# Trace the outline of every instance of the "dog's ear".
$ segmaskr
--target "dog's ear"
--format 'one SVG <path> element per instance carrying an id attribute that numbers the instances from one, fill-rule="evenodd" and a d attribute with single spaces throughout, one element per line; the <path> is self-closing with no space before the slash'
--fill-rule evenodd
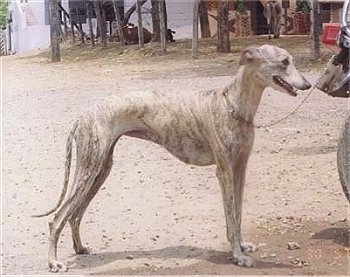
<path id="1" fill-rule="evenodd" d="M 239 65 L 243 65 L 251 63 L 256 60 L 260 58 L 261 56 L 259 49 L 255 47 L 247 47 L 242 53 L 240 58 Z"/>

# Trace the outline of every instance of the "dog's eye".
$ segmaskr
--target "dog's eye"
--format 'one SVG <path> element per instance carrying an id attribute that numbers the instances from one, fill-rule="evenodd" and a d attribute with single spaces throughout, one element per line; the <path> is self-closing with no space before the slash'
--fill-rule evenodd
<path id="1" fill-rule="evenodd" d="M 282 63 L 284 66 L 288 66 L 289 65 L 289 61 L 287 57 L 286 59 L 282 60 Z"/>

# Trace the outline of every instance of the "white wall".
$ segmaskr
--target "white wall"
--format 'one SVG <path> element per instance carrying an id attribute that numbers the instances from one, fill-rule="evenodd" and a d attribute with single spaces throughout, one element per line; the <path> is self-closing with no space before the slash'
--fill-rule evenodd
<path id="1" fill-rule="evenodd" d="M 35 18 L 36 23 L 39 25 L 44 25 L 45 23 L 45 5 L 44 0 L 28 0 L 28 3 L 31 8 L 32 11 Z"/>
<path id="2" fill-rule="evenodd" d="M 17 44 L 15 50 L 16 48 L 16 53 L 24 53 L 29 52 L 35 50 L 43 49 L 47 49 L 50 45 L 50 26 L 48 25 L 40 25 L 36 26 L 32 26 L 24 29 L 19 30 L 15 35 L 17 36 L 17 41 L 16 39 Z"/>
<path id="3" fill-rule="evenodd" d="M 40 49 L 45 49 L 49 47 L 50 43 L 50 26 L 45 24 L 45 15 L 44 11 L 45 7 L 45 4 L 43 0 L 29 0 L 28 2 L 31 8 L 33 15 L 35 19 L 35 26 L 27 26 L 26 14 L 22 10 L 18 0 L 14 0 L 9 2 L 9 12 L 11 12 L 13 21 L 12 20 L 11 27 L 12 32 L 11 35 L 11 49 L 9 49 L 9 53 L 24 53 Z M 6 45 L 9 47 L 9 43 Z"/>
<path id="4" fill-rule="evenodd" d="M 193 14 L 194 0 L 190 0 L 186 1 L 167 1 L 168 19 L 168 28 L 176 30 L 175 38 L 187 38 L 192 37 Z"/>
<path id="5" fill-rule="evenodd" d="M 175 39 L 188 38 L 192 36 L 193 10 L 194 0 L 166 0 L 168 16 L 168 28 L 175 30 L 177 32 L 174 36 Z M 142 7 L 144 26 L 152 32 L 152 23 L 150 10 L 151 6 L 150 1 L 147 1 Z M 127 11 L 135 1 L 133 0 L 125 0 L 125 11 Z M 131 23 L 137 24 L 137 16 L 135 12 L 130 19 Z"/>
<path id="6" fill-rule="evenodd" d="M 13 14 L 12 32 L 11 36 L 12 40 L 12 47 L 11 51 L 17 53 L 23 53 L 35 50 L 48 48 L 50 44 L 50 29 L 49 25 L 45 25 L 45 5 L 44 0 L 29 0 L 28 2 L 32 10 L 36 22 L 36 26 L 27 26 L 25 14 L 20 9 L 19 0 L 10 1 L 9 9 Z M 175 30 L 177 32 L 174 36 L 175 39 L 187 38 L 192 36 L 192 17 L 194 0 L 167 0 L 168 22 L 168 28 Z M 151 7 L 150 0 L 142 7 L 143 14 L 144 26 L 152 32 Z M 125 11 L 136 1 L 132 0 L 125 0 Z M 137 25 L 137 16 L 135 12 L 129 21 Z M 64 7 L 68 8 L 67 0 L 63 0 L 62 3 Z M 87 30 L 86 26 L 83 27 Z"/>

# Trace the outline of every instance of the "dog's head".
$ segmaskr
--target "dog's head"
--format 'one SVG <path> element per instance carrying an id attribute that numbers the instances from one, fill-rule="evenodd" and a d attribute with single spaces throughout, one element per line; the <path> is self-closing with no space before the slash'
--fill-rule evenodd
<path id="1" fill-rule="evenodd" d="M 309 89 L 311 85 L 299 72 L 294 65 L 292 56 L 284 49 L 270 45 L 264 45 L 260 47 L 249 47 L 244 50 L 241 57 L 240 64 L 250 67 L 254 70 L 261 83 L 267 87 L 271 87 L 279 91 L 287 93 L 293 96 L 297 96 L 296 89 L 304 90 Z"/>

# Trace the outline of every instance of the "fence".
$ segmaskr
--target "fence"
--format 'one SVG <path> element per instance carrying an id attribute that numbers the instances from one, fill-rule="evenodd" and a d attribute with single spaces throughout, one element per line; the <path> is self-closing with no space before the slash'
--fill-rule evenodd
<path id="1" fill-rule="evenodd" d="M 0 29 L 0 56 L 4 56 L 7 55 L 6 37 L 6 33 L 5 31 Z"/>

